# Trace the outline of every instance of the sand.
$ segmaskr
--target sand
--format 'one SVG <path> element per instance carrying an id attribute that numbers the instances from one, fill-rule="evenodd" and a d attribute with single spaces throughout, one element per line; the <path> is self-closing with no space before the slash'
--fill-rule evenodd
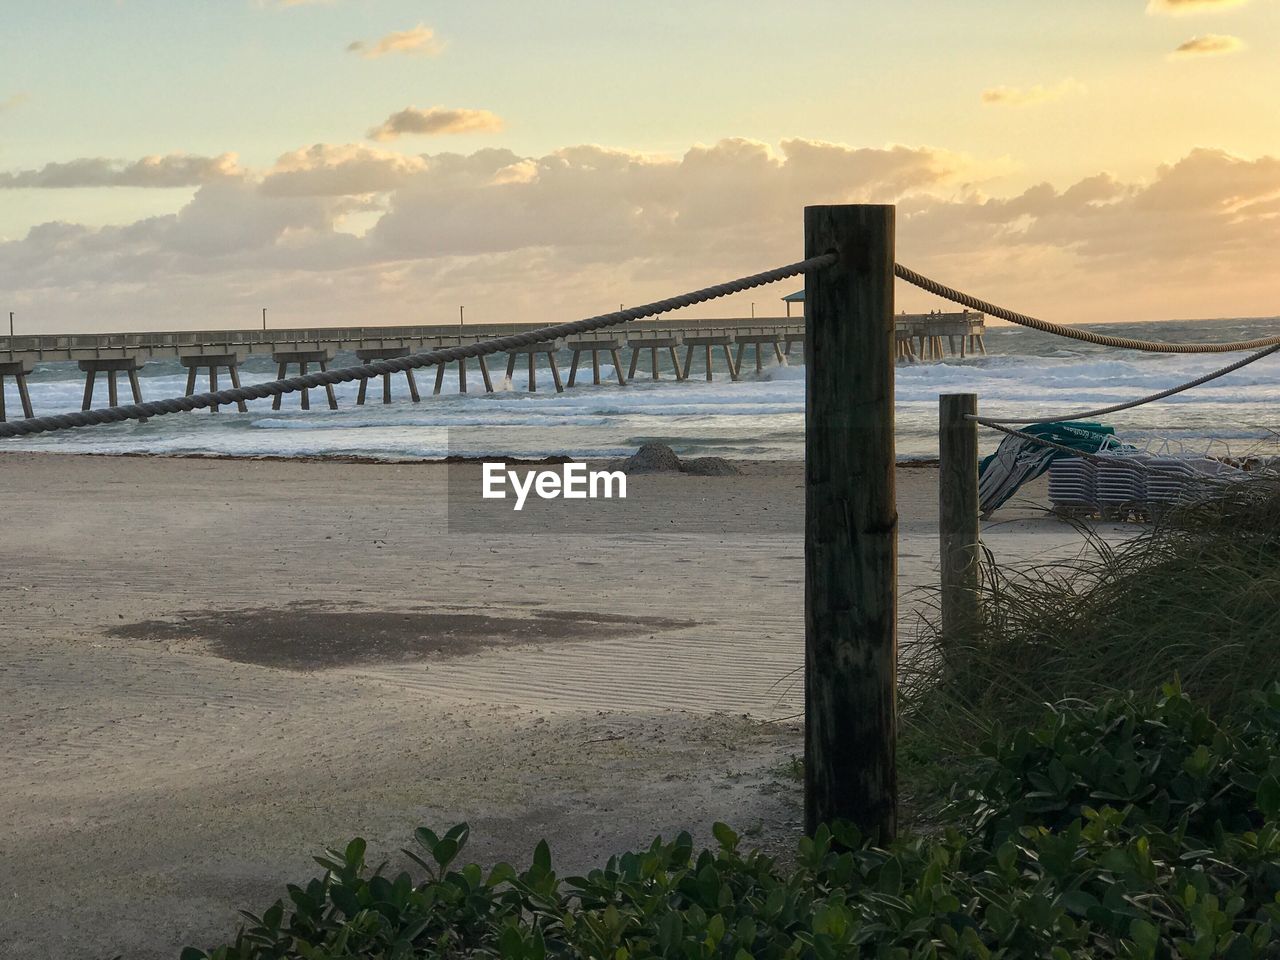
<path id="1" fill-rule="evenodd" d="M 727 820 L 761 844 L 787 847 L 799 833 L 799 791 L 788 762 L 801 753 L 803 476 L 799 464 L 747 464 L 741 477 L 654 476 L 630 510 L 583 533 L 533 526 L 450 531 L 446 523 L 446 469 L 440 465 L 62 456 L 4 453 L 0 469 L 0 957 L 175 957 L 182 945 L 210 946 L 233 935 L 239 907 L 259 909 L 317 870 L 310 855 L 359 834 L 369 839 L 373 859 L 394 855 L 416 825 L 472 824 L 472 857 L 523 862 L 544 836 L 564 869 L 579 869 L 622 849 L 689 827 L 704 840 L 714 820 Z M 937 469 L 902 468 L 898 476 L 905 630 L 936 575 Z M 1045 514 L 1041 484 L 985 528 L 986 544 L 1003 560 L 1079 550 L 1078 534 Z"/>

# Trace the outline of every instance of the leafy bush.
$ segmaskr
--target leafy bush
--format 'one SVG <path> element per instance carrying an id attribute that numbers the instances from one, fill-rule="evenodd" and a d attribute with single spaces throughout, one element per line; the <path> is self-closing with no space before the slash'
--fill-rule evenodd
<path id="1" fill-rule="evenodd" d="M 743 851 L 732 829 L 716 824 L 717 849 L 696 851 L 688 834 L 616 858 L 585 876 L 558 878 L 545 842 L 538 845 L 530 868 L 455 866 L 469 835 L 464 825 L 441 836 L 420 828 L 409 856 L 426 878 L 367 869 L 363 840 L 316 859 L 326 872 L 303 887 L 289 886 L 290 910 L 280 901 L 250 921 L 232 944 L 207 953 L 188 948 L 182 960 L 495 957 L 513 960 L 572 957 L 624 960 L 651 958 L 893 958 L 1225 958 L 1280 957 L 1280 687 L 1255 701 L 1240 724 L 1217 723 L 1176 687 L 1156 699 L 1122 698 L 1098 705 L 1067 703 L 1048 711 L 1032 729 L 991 738 L 982 760 L 957 788 L 947 831 L 936 838 L 904 838 L 886 850 L 872 846 L 843 824 L 801 840 L 794 862 L 783 864 L 757 851 Z"/>

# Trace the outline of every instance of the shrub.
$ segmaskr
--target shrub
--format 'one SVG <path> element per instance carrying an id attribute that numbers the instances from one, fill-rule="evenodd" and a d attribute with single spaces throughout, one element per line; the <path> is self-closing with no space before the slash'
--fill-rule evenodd
<path id="1" fill-rule="evenodd" d="M 290 909 L 281 901 L 250 921 L 233 943 L 207 953 L 188 948 L 182 960 L 495 957 L 516 960 L 569 957 L 599 960 L 801 958 L 994 958 L 1179 957 L 1197 960 L 1280 956 L 1280 688 L 1257 698 L 1239 724 L 1218 723 L 1175 687 L 1160 697 L 1058 705 L 1029 730 L 992 737 L 974 771 L 958 786 L 945 833 L 935 838 L 903 838 L 885 850 L 865 843 L 849 825 L 836 825 L 800 842 L 794 862 L 786 864 L 740 846 L 738 835 L 721 823 L 714 827 L 717 849 L 696 851 L 688 834 L 616 857 L 584 876 L 558 878 L 545 842 L 538 845 L 529 868 L 455 866 L 469 835 L 464 825 L 439 836 L 426 828 L 415 832 L 416 850 L 404 851 L 425 876 L 367 870 L 363 840 L 318 858 L 325 875 L 289 889 Z"/>

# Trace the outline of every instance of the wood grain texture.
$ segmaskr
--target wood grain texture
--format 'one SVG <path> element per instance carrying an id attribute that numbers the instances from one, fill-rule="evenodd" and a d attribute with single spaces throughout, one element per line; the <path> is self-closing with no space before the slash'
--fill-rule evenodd
<path id="1" fill-rule="evenodd" d="M 977 415 L 977 396 L 973 394 L 944 394 L 939 397 L 939 440 L 940 458 L 939 507 L 942 632 L 946 640 L 958 639 L 971 631 L 979 620 L 979 557 L 980 545 L 977 422 L 969 417 Z"/>
<path id="2" fill-rule="evenodd" d="M 805 257 L 813 257 L 834 250 L 841 256 L 834 266 L 806 273 L 806 667 L 806 720 L 805 809 L 807 830 L 841 818 L 884 843 L 896 832 L 896 641 L 897 517 L 894 478 L 894 275 L 895 210 L 891 205 L 811 206 L 805 209 Z"/>

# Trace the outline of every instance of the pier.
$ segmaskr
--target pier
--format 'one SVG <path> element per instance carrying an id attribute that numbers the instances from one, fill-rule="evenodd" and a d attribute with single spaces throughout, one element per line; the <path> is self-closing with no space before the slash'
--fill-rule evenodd
<path id="1" fill-rule="evenodd" d="M 82 410 L 93 407 L 93 385 L 98 372 L 108 375 L 108 406 L 117 406 L 116 373 L 127 375 L 132 402 L 142 402 L 137 372 L 146 362 L 176 359 L 189 372 L 188 395 L 195 389 L 197 372 L 206 371 L 215 390 L 219 368 L 226 371 L 232 383 L 239 386 L 239 365 L 250 355 L 271 355 L 282 377 L 292 370 L 325 369 L 339 352 L 354 353 L 361 362 L 473 343 L 537 328 L 533 323 L 334 327 L 15 336 L 0 337 L 0 382 L 12 377 L 21 392 L 22 413 L 29 419 L 35 415 L 27 396 L 28 379 L 35 363 L 76 362 L 86 374 L 86 388 Z M 644 367 L 656 378 L 659 351 L 669 355 L 675 380 L 687 379 L 697 358 L 700 378 L 713 379 L 712 356 L 722 352 L 732 381 L 740 378 L 742 361 L 750 354 L 759 372 L 766 356 L 785 363 L 795 345 L 804 343 L 804 316 L 698 319 L 633 321 L 613 335 L 544 343 L 515 351 L 508 357 L 508 378 L 519 360 L 531 369 L 535 353 L 550 357 L 557 392 L 577 385 L 578 363 L 590 357 L 593 383 L 600 383 L 600 353 L 613 365 L 617 383 L 626 386 L 647 351 Z M 895 317 L 897 357 L 909 363 L 984 352 L 985 315 L 968 311 L 961 313 L 902 314 Z M 573 352 L 568 383 L 562 383 L 554 355 L 562 349 Z M 468 392 L 468 364 L 457 362 L 459 392 Z M 481 359 L 482 388 L 490 393 L 495 388 L 488 366 Z M 439 394 L 444 378 L 444 365 L 439 365 L 433 393 Z M 384 375 L 382 401 L 391 402 L 390 380 Z M 420 399 L 411 372 L 406 383 L 415 402 Z M 329 409 L 338 409 L 332 387 L 325 393 Z M 311 407 L 305 391 L 299 398 L 304 409 Z M 0 422 L 5 418 L 5 407 L 0 404 Z M 528 388 L 535 389 L 532 371 Z"/>

